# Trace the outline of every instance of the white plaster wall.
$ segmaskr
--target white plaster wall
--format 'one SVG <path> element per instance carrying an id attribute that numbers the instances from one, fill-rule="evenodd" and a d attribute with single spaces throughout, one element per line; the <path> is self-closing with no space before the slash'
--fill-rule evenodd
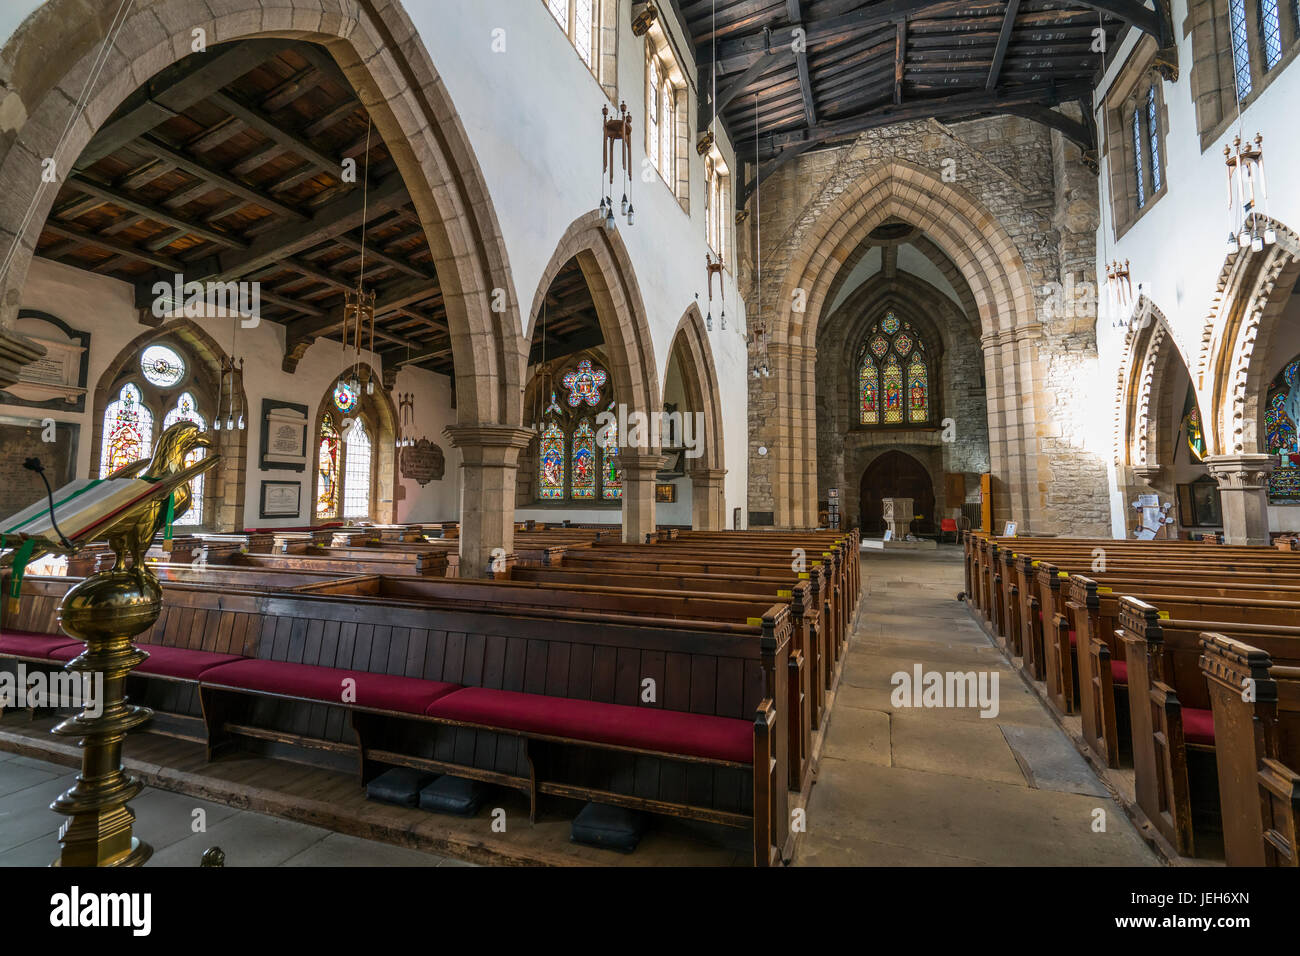
<path id="1" fill-rule="evenodd" d="M 1174 335 L 1194 375 L 1203 326 L 1208 317 L 1218 276 L 1226 260 L 1227 215 L 1226 176 L 1222 150 L 1241 131 L 1244 140 L 1262 132 L 1268 179 L 1268 210 L 1271 216 L 1293 228 L 1300 227 L 1300 179 L 1290 173 L 1296 157 L 1300 155 L 1300 124 L 1296 124 L 1293 111 L 1300 94 L 1300 69 L 1288 65 L 1244 110 L 1240 124 L 1235 122 L 1202 152 L 1190 84 L 1193 59 L 1191 38 L 1182 29 L 1187 16 L 1187 0 L 1172 0 L 1180 69 L 1178 82 L 1162 86 L 1169 124 L 1164 144 L 1168 191 L 1117 242 L 1114 237 L 1109 178 L 1103 143 L 1100 184 L 1102 218 L 1097 237 L 1097 262 L 1129 259 L 1132 278 L 1168 318 Z M 1124 329 L 1112 327 L 1110 318 L 1101 316 L 1097 328 L 1102 385 L 1113 409 L 1115 377 L 1122 357 Z M 1099 103 L 1136 43 L 1130 36 L 1108 70 L 1093 100 Z M 1275 528 L 1296 525 L 1290 509 L 1271 508 Z M 1288 512 L 1281 526 L 1277 523 L 1279 510 Z M 1126 508 L 1115 495 L 1112 503 Z M 1276 365 L 1290 357 L 1278 355 Z"/>

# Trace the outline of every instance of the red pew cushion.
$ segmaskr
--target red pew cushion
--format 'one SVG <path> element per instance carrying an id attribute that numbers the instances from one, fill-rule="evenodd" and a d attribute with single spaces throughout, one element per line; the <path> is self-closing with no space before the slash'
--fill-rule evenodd
<path id="1" fill-rule="evenodd" d="M 1111 660 L 1112 684 L 1127 685 L 1128 681 L 1127 665 L 1125 661 L 1121 661 Z"/>
<path id="2" fill-rule="evenodd" d="M 148 659 L 135 667 L 131 672 L 186 680 L 197 681 L 205 670 L 218 665 L 246 659 L 241 655 L 186 649 L 171 646 L 142 644 L 137 646 L 149 654 Z M 85 645 L 79 644 L 74 646 L 61 648 L 55 652 L 55 660 L 70 660 L 80 654 Z"/>
<path id="3" fill-rule="evenodd" d="M 1182 718 L 1185 742 L 1207 745 L 1213 745 L 1215 741 L 1214 723 L 1212 710 L 1183 706 L 1182 711 Z"/>
<path id="4" fill-rule="evenodd" d="M 696 757 L 753 763 L 754 724 L 742 719 L 721 717 L 483 688 L 464 688 L 435 701 L 426 712 L 430 716 L 513 730 Z"/>
<path id="5" fill-rule="evenodd" d="M 241 689 L 304 698 L 328 703 L 343 704 L 344 679 L 355 679 L 355 700 L 345 701 L 356 706 L 423 715 L 427 708 L 439 698 L 459 689 L 460 685 L 414 678 L 285 662 L 251 659 L 242 659 L 203 670 L 202 683 L 223 685 Z"/>
<path id="6" fill-rule="evenodd" d="M 48 660 L 69 658 L 54 658 L 54 651 L 67 647 L 77 648 L 74 657 L 85 644 L 62 634 L 53 635 L 11 630 L 0 634 L 0 656 L 10 656 Z"/>
<path id="7" fill-rule="evenodd" d="M 1068 633 L 1070 646 L 1073 648 L 1077 646 L 1077 632 L 1074 630 L 1070 630 Z"/>

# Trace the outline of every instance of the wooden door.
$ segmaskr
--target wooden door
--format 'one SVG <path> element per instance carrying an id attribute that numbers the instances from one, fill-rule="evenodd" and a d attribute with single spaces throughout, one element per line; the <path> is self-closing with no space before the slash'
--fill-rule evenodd
<path id="1" fill-rule="evenodd" d="M 912 522 L 912 533 L 932 534 L 938 526 L 934 512 L 935 498 L 932 480 L 927 470 L 917 459 L 901 451 L 890 450 L 877 457 L 864 471 L 860 486 L 861 527 L 864 533 L 882 533 L 884 529 L 882 514 L 882 499 L 890 497 L 912 497 L 914 514 L 922 516 Z"/>

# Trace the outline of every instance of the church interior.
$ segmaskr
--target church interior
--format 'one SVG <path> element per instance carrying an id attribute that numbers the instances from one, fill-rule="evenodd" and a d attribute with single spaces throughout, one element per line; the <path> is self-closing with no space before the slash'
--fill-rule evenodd
<path id="1" fill-rule="evenodd" d="M 1300 184 L 1288 172 L 1300 129 L 1285 118 L 1300 42 L 1300 3 L 1271 0 L 10 0 L 0 18 L 0 867 L 532 866 L 575 867 L 1300 867 Z"/>

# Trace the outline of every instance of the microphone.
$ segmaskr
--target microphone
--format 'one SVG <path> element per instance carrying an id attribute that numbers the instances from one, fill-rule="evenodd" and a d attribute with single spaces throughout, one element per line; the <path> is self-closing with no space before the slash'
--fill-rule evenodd
<path id="1" fill-rule="evenodd" d="M 39 458 L 35 457 L 27 457 L 23 463 L 23 467 L 38 474 L 42 479 L 47 491 L 50 518 L 52 526 L 63 546 L 70 551 L 75 550 L 70 542 L 59 528 L 55 519 L 55 509 L 52 488 Z"/>

